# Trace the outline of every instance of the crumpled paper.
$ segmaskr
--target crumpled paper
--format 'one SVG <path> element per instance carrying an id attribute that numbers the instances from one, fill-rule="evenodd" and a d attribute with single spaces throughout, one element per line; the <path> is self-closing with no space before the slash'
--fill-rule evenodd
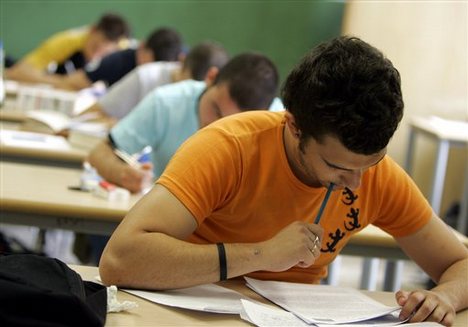
<path id="1" fill-rule="evenodd" d="M 108 287 L 107 288 L 107 311 L 108 313 L 115 312 L 127 311 L 135 308 L 139 306 L 138 305 L 137 303 L 132 301 L 127 301 L 119 302 L 117 299 L 117 292 L 118 290 L 116 286 L 112 285 Z"/>

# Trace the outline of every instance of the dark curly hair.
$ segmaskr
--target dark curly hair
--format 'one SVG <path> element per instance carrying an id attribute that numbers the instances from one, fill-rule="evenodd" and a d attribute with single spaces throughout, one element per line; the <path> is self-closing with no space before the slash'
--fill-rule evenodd
<path id="1" fill-rule="evenodd" d="M 239 54 L 231 59 L 225 66 L 221 68 L 214 81 L 214 85 L 218 84 L 227 83 L 229 87 L 229 92 L 231 97 L 242 110 L 261 109 L 267 109 L 273 101 L 277 91 L 279 76 L 275 64 L 266 56 L 262 54 L 253 52 Z"/>
<path id="2" fill-rule="evenodd" d="M 321 44 L 316 47 L 302 59 L 298 66 L 294 68 L 283 85 L 282 96 L 285 107 L 295 118 L 295 122 L 301 133 L 301 142 L 302 146 L 311 136 L 320 143 L 326 135 L 336 136 L 346 148 L 355 153 L 367 155 L 374 154 L 385 148 L 396 129 L 403 115 L 403 103 L 399 73 L 390 61 L 380 51 L 356 37 L 342 36 Z"/>
<path id="3" fill-rule="evenodd" d="M 177 61 L 182 51 L 182 38 L 179 33 L 179 32 L 172 28 L 167 27 L 163 27 L 153 31 L 149 36 L 145 42 L 145 47 L 151 50 L 154 56 L 157 61 Z"/>
<path id="4" fill-rule="evenodd" d="M 222 68 L 229 60 L 229 56 L 226 50 L 219 44 L 212 41 L 206 41 L 197 45 L 190 50 L 186 57 L 184 61 L 183 67 L 191 72 L 192 78 L 199 81 L 204 80 L 207 74 L 208 70 L 212 67 Z"/>

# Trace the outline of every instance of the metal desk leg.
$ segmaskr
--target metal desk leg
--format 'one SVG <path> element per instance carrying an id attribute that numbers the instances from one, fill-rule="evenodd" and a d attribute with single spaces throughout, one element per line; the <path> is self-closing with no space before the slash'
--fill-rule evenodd
<path id="1" fill-rule="evenodd" d="M 461 233 L 467 236 L 468 232 L 467 228 L 468 218 L 468 163 L 467 161 L 464 175 L 465 173 L 465 179 L 464 186 L 462 194 L 462 198 L 460 204 L 460 210 L 457 223 L 457 230 Z"/>
<path id="2" fill-rule="evenodd" d="M 449 140 L 440 140 L 438 148 L 432 188 L 430 200 L 431 205 L 434 211 L 438 215 L 440 215 L 441 203 L 442 196 L 443 192 L 445 176 L 449 152 L 450 144 Z"/>
<path id="3" fill-rule="evenodd" d="M 412 128 L 410 128 L 409 135 L 407 151 L 405 159 L 404 168 L 408 175 L 411 175 L 412 163 L 413 155 L 414 151 L 415 135 L 415 130 Z"/>
<path id="4" fill-rule="evenodd" d="M 383 288 L 384 291 L 397 291 L 401 287 L 401 283 L 404 263 L 401 259 L 397 261 L 387 261 L 385 269 L 385 276 Z"/>
<path id="5" fill-rule="evenodd" d="M 340 270 L 341 266 L 341 256 L 337 256 L 334 261 L 331 262 L 328 266 L 328 275 L 326 279 L 326 284 L 334 286 L 338 285 L 339 275 Z"/>
<path id="6" fill-rule="evenodd" d="M 380 259 L 376 258 L 364 258 L 362 271 L 361 278 L 360 289 L 375 291 L 377 287 L 378 268 L 379 268 Z"/>

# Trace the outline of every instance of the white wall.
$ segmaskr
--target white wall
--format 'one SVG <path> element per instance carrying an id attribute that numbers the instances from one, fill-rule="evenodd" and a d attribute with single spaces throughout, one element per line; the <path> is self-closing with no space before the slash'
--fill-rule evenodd
<path id="1" fill-rule="evenodd" d="M 405 116 L 396 134 L 389 145 L 389 153 L 398 163 L 403 164 L 406 152 L 408 132 L 407 122 L 410 117 L 419 115 L 423 116 L 436 115 L 450 119 L 468 120 L 468 26 L 467 22 L 468 8 L 468 1 L 350 1 L 346 4 L 343 27 L 343 33 L 357 36 L 383 51 L 401 73 L 403 94 L 405 103 Z M 442 207 L 442 214 L 453 201 L 461 199 L 463 174 L 468 171 L 468 147 L 452 150 L 450 154 Z M 430 193 L 435 153 L 435 142 L 424 136 L 417 137 L 413 177 L 426 196 Z"/>

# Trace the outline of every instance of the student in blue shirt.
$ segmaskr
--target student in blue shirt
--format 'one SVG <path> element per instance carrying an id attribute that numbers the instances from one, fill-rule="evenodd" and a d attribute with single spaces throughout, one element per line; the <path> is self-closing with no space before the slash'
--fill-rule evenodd
<path id="1" fill-rule="evenodd" d="M 89 161 L 103 178 L 133 192 L 139 192 L 154 176 L 159 176 L 174 153 L 182 143 L 199 129 L 220 118 L 246 110 L 263 109 L 282 109 L 281 101 L 275 98 L 278 85 L 278 74 L 275 65 L 263 54 L 245 53 L 235 57 L 224 66 L 219 72 L 211 71 L 204 82 L 190 80 L 160 87 L 147 95 L 130 114 L 123 119 L 111 130 L 108 141 L 100 143 L 90 154 Z M 152 161 L 137 168 L 124 163 L 113 152 L 113 147 L 131 154 L 140 151 L 149 144 L 153 147 Z"/>

